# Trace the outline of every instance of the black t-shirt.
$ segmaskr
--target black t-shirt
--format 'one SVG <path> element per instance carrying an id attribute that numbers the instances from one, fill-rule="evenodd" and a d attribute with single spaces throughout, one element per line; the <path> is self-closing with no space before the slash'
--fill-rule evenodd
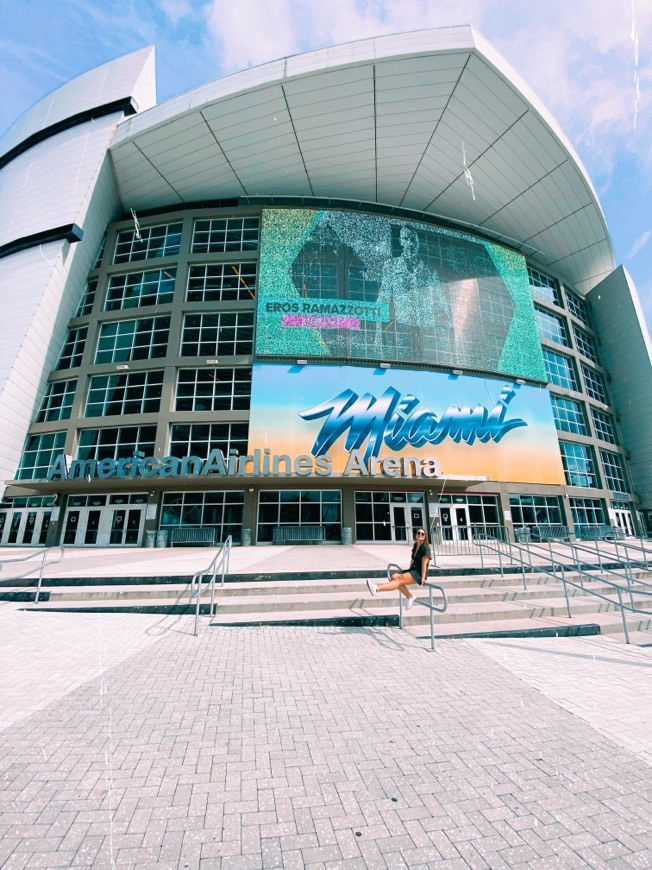
<path id="1" fill-rule="evenodd" d="M 431 552 L 430 547 L 423 542 L 413 553 L 409 570 L 411 571 L 415 570 L 421 574 L 422 566 L 422 561 L 424 557 L 431 558 Z"/>

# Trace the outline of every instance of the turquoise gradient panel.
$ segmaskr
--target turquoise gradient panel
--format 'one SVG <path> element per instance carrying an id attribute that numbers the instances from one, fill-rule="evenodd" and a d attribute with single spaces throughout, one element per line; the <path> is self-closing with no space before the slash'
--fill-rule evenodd
<path id="1" fill-rule="evenodd" d="M 546 377 L 525 261 L 520 254 L 470 235 L 417 222 L 364 213 L 327 210 L 264 209 L 262 217 L 256 351 L 258 355 L 322 357 L 425 364 L 487 371 L 545 381 Z"/>

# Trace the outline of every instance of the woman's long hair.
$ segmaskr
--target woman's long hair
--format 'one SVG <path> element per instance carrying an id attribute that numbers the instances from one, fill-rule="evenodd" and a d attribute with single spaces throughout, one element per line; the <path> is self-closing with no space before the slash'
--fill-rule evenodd
<path id="1" fill-rule="evenodd" d="M 423 531 L 425 535 L 425 539 L 420 543 L 424 543 L 429 547 L 429 543 L 427 529 L 424 527 L 418 527 L 415 531 L 415 538 L 412 550 L 412 558 L 416 554 L 418 546 L 422 545 L 416 540 L 416 535 L 419 531 Z"/>

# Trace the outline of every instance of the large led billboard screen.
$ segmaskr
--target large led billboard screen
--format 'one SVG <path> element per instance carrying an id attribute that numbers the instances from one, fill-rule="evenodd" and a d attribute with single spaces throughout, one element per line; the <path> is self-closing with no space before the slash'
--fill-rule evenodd
<path id="1" fill-rule="evenodd" d="M 262 219 L 256 348 L 257 355 L 324 357 L 370 361 L 380 360 L 464 368 L 546 380 L 525 261 L 521 255 L 495 244 L 465 234 L 417 222 L 371 214 L 329 210 L 264 209 Z"/>
<path id="2" fill-rule="evenodd" d="M 361 462 L 380 469 L 380 473 L 396 472 L 395 476 L 410 476 L 416 466 L 410 465 L 406 474 L 402 459 L 416 457 L 424 471 L 416 476 L 549 484 L 564 484 L 564 476 L 548 389 L 473 376 L 457 376 L 433 371 L 326 365 L 292 365 L 256 364 L 253 371 L 248 453 L 289 456 L 294 469 L 302 473 L 320 475 L 362 473 Z"/>

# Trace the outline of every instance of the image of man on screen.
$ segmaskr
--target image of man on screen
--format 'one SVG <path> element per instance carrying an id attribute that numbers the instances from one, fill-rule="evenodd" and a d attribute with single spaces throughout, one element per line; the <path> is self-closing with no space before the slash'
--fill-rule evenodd
<path id="1" fill-rule="evenodd" d="M 402 225 L 399 232 L 401 253 L 387 260 L 383 266 L 378 301 L 389 306 L 390 322 L 377 324 L 377 356 L 397 357 L 410 356 L 415 359 L 425 361 L 434 356 L 449 356 L 452 351 L 451 313 L 449 303 L 437 271 L 427 263 L 421 252 L 421 241 L 418 233 L 412 226 Z"/>

